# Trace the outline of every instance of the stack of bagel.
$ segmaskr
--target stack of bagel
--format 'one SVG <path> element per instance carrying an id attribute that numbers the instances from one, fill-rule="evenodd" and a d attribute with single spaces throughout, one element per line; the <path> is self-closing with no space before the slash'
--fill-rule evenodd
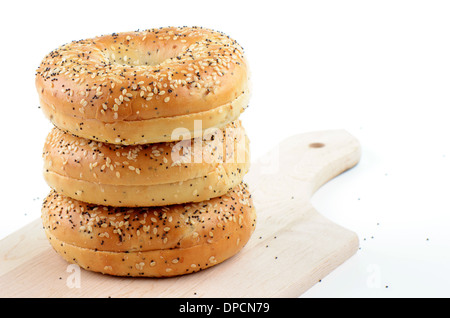
<path id="1" fill-rule="evenodd" d="M 239 252 L 250 238 L 255 228 L 256 214 L 248 188 L 243 179 L 250 166 L 249 142 L 239 118 L 249 102 L 249 74 L 242 47 L 223 33 L 199 27 L 168 27 L 141 31 L 117 33 L 68 43 L 51 52 L 43 59 L 36 73 L 36 85 L 42 110 L 54 126 L 48 135 L 43 149 L 44 177 L 51 189 L 42 206 L 42 220 L 45 232 L 53 248 L 66 260 L 88 270 L 118 276 L 164 277 L 192 273 L 220 263 Z"/>

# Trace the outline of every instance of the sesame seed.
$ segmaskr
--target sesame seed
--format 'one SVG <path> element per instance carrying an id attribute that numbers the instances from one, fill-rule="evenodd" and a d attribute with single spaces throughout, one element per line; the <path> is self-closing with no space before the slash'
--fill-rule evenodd
<path id="1" fill-rule="evenodd" d="M 209 258 L 209 262 L 212 263 L 216 263 L 217 261 L 214 256 L 212 256 Z"/>

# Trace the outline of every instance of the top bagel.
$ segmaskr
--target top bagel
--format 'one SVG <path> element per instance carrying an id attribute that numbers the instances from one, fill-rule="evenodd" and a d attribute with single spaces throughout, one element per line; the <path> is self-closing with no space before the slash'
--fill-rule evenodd
<path id="1" fill-rule="evenodd" d="M 239 117 L 240 113 L 247 107 L 249 98 L 249 81 L 248 68 L 242 48 L 236 41 L 220 32 L 198 27 L 168 27 L 141 31 L 116 33 L 68 43 L 51 52 L 43 60 L 36 72 L 36 84 L 41 106 L 46 116 L 59 128 L 77 136 L 108 143 L 126 145 L 152 143 L 179 140 L 212 127 L 222 128 Z"/>

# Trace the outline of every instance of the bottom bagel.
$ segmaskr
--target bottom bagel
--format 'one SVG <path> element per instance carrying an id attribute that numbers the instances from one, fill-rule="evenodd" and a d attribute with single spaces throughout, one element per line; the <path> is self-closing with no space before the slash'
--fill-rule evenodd
<path id="1" fill-rule="evenodd" d="M 52 191 L 44 201 L 42 209 L 42 220 L 46 235 L 53 248 L 68 262 L 77 264 L 87 270 L 118 276 L 163 277 L 182 275 L 198 271 L 220 263 L 239 252 L 248 241 L 254 230 L 256 223 L 256 215 L 251 196 L 245 183 L 241 183 L 225 195 L 201 202 L 160 207 L 151 207 L 129 208 L 94 205 L 72 199 Z"/>

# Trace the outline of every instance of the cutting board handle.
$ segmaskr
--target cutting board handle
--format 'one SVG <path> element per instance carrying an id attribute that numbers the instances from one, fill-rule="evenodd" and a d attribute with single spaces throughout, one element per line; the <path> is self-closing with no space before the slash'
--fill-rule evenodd
<path id="1" fill-rule="evenodd" d="M 304 199 L 309 200 L 316 190 L 328 181 L 333 178 L 356 165 L 359 161 L 361 156 L 361 147 L 358 140 L 345 130 L 328 130 L 295 135 L 286 139 L 271 151 L 254 163 L 251 168 L 250 178 L 254 175 L 265 175 L 270 177 L 273 181 L 274 175 L 285 183 L 289 183 L 291 187 L 295 188 L 294 192 L 301 192 Z M 276 183 L 272 185 L 265 185 L 265 193 L 268 193 L 266 186 L 277 186 Z M 254 185 L 256 190 L 261 185 Z"/>

